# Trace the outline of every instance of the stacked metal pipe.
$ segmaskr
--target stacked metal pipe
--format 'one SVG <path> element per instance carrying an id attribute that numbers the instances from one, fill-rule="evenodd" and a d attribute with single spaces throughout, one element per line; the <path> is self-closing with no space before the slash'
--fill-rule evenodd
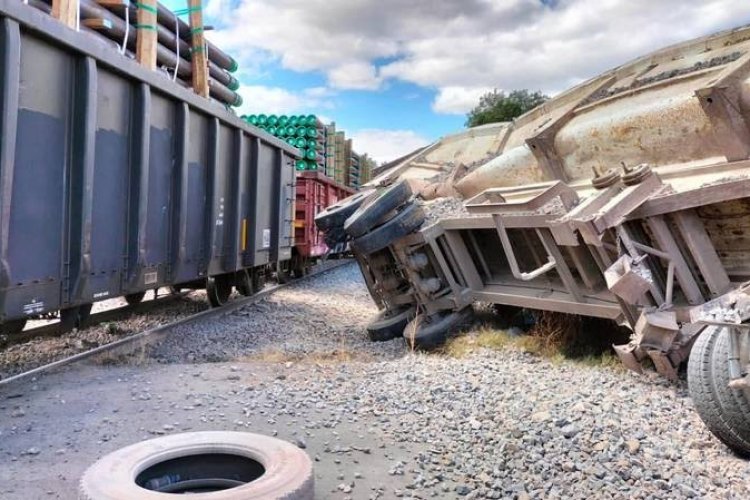
<path id="1" fill-rule="evenodd" d="M 325 171 L 326 139 L 326 128 L 315 115 L 273 115 L 257 114 L 242 117 L 245 121 L 265 130 L 271 134 L 284 140 L 291 145 L 300 149 L 301 158 L 296 165 L 297 170 L 318 170 Z"/>
<path id="2" fill-rule="evenodd" d="M 190 42 L 191 32 L 190 26 L 164 6 L 158 3 L 157 48 L 157 64 L 168 71 L 177 82 L 186 87 L 191 87 L 192 67 L 190 60 L 191 50 Z M 94 0 L 80 0 L 81 29 L 86 29 L 114 42 L 119 47 L 131 55 L 135 52 L 137 37 L 137 5 L 126 2 L 120 5 L 101 6 Z M 209 88 L 211 97 L 229 106 L 238 106 L 242 104 L 242 98 L 236 91 L 239 87 L 239 81 L 229 73 L 237 69 L 236 61 L 208 41 L 207 48 L 209 59 Z M 31 0 L 28 4 L 49 13 L 52 0 Z"/>

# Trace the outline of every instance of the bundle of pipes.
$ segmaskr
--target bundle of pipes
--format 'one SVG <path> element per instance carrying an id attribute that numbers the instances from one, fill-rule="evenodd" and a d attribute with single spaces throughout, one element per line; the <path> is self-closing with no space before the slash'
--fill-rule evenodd
<path id="1" fill-rule="evenodd" d="M 156 27 L 158 42 L 156 58 L 158 65 L 169 69 L 181 85 L 189 87 L 192 74 L 190 40 L 191 28 L 167 8 L 158 3 L 158 23 Z M 137 40 L 136 17 L 136 7 L 126 1 L 119 3 L 108 3 L 106 9 L 94 0 L 80 0 L 80 9 L 81 25 L 114 42 L 120 47 L 125 40 L 125 49 L 135 53 Z M 237 70 L 237 62 L 207 41 L 210 97 L 230 106 L 238 106 L 242 104 L 242 97 L 234 91 L 239 88 L 239 81 L 228 72 Z M 30 0 L 29 4 L 48 13 L 51 8 L 51 0 Z"/>

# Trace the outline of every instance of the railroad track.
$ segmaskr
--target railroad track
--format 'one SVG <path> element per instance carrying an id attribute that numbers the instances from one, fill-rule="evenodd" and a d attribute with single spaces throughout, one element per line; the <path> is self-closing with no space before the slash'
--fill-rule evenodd
<path id="1" fill-rule="evenodd" d="M 129 304 L 93 313 L 87 318 L 85 328 L 90 328 L 104 323 L 125 320 L 136 315 L 151 312 L 180 298 L 187 297 L 190 292 L 185 291 L 164 295 L 153 299 L 149 299 L 137 304 Z M 0 349 L 5 349 L 12 346 L 25 343 L 35 339 L 59 336 L 69 333 L 62 330 L 59 321 L 49 323 L 26 329 L 20 333 L 8 335 L 0 341 Z"/>
<path id="2" fill-rule="evenodd" d="M 244 297 L 234 300 L 219 308 L 213 308 L 183 317 L 173 322 L 157 326 L 110 343 L 98 346 L 89 350 L 66 357 L 0 380 L 0 390 L 27 380 L 51 373 L 58 369 L 71 364 L 95 358 L 104 354 L 112 356 L 121 356 L 143 348 L 162 339 L 170 334 L 177 327 L 193 323 L 210 318 L 219 317 L 230 313 L 266 297 L 281 289 L 326 273 L 350 263 L 353 259 L 341 259 L 341 260 L 300 278 L 295 279 L 283 284 L 276 284 L 250 297 Z M 97 313 L 101 315 L 122 310 L 116 309 Z"/>

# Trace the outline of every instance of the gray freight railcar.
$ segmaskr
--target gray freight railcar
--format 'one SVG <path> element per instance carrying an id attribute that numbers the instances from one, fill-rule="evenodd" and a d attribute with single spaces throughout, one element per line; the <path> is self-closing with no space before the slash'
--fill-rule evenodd
<path id="1" fill-rule="evenodd" d="M 221 302 L 234 285 L 249 294 L 271 264 L 291 258 L 295 150 L 239 118 L 219 104 L 200 97 L 158 73 L 143 68 L 94 35 L 69 29 L 44 13 L 15 0 L 0 0 L 0 328 L 5 333 L 20 329 L 26 318 L 60 310 L 63 322 L 72 326 L 88 313 L 92 302 L 123 295 L 136 299 L 142 291 L 168 285 L 191 288 L 207 286 L 214 302 Z"/>

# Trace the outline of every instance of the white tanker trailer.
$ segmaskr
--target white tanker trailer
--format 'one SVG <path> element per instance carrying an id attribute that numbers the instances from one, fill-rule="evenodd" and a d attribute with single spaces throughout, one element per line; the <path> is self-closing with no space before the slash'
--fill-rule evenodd
<path id="1" fill-rule="evenodd" d="M 348 233 L 372 296 L 382 309 L 368 329 L 375 341 L 403 334 L 417 348 L 437 345 L 465 319 L 474 301 L 495 303 L 501 312 L 522 308 L 608 318 L 632 328 L 631 343 L 615 347 L 620 358 L 631 370 L 642 371 L 641 362 L 649 358 L 661 374 L 676 379 L 680 364 L 687 361 L 690 391 L 697 410 L 712 432 L 737 453 L 750 456 L 750 53 L 750 27 L 743 27 L 663 49 L 607 72 L 553 98 L 513 122 L 472 129 L 438 141 L 376 179 L 370 196 L 362 194 L 320 215 L 321 228 Z M 427 219 L 421 198 L 456 195 L 464 200 L 462 216 Z"/>

